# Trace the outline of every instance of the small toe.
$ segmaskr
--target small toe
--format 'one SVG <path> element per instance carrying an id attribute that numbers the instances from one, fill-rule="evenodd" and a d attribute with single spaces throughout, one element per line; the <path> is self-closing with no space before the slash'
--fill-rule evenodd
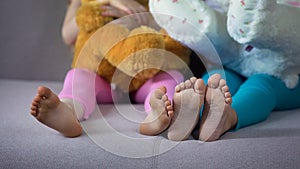
<path id="1" fill-rule="evenodd" d="M 158 88 L 160 90 L 164 93 L 168 92 L 167 91 L 166 87 L 164 86 L 162 86 Z"/>
<path id="2" fill-rule="evenodd" d="M 179 85 L 182 91 L 183 90 L 185 89 L 185 83 L 183 82 L 179 84 Z"/>
<path id="3" fill-rule="evenodd" d="M 37 106 L 33 106 L 32 104 L 31 109 L 32 110 L 37 110 Z"/>
<path id="4" fill-rule="evenodd" d="M 167 105 L 169 106 L 166 106 L 167 111 L 172 111 L 173 109 L 172 105 Z"/>
<path id="5" fill-rule="evenodd" d="M 35 117 L 37 116 L 37 115 L 36 111 L 30 111 L 31 115 Z"/>
<path id="6" fill-rule="evenodd" d="M 33 100 L 33 102 L 40 102 L 42 98 L 40 95 L 36 95 Z"/>
<path id="7" fill-rule="evenodd" d="M 188 81 L 185 81 L 184 86 L 185 84 L 185 88 L 191 88 L 192 86 L 192 82 L 190 80 L 186 80 Z"/>
<path id="8" fill-rule="evenodd" d="M 226 81 L 223 79 L 222 78 L 219 82 L 219 87 L 222 88 L 225 86 L 226 86 Z"/>
<path id="9" fill-rule="evenodd" d="M 192 77 L 191 79 L 190 77 L 190 80 L 194 85 L 197 79 L 196 77 Z"/>
<path id="10" fill-rule="evenodd" d="M 231 97 L 229 98 L 225 98 L 225 102 L 228 104 L 231 104 L 232 102 L 232 98 Z"/>
<path id="11" fill-rule="evenodd" d="M 162 98 L 161 96 L 162 101 L 166 102 L 168 99 L 168 97 L 165 93 L 163 96 L 162 94 Z"/>
<path id="12" fill-rule="evenodd" d="M 226 85 L 221 88 L 221 89 L 223 93 L 229 92 L 229 87 Z"/>
<path id="13" fill-rule="evenodd" d="M 170 100 L 166 100 L 168 101 L 165 101 L 165 107 L 170 106 L 171 105 L 171 101 Z"/>
<path id="14" fill-rule="evenodd" d="M 176 91 L 177 93 L 181 91 L 181 89 L 179 85 L 176 85 L 175 89 L 175 93 Z"/>
<path id="15" fill-rule="evenodd" d="M 229 92 L 225 92 L 224 96 L 226 97 L 224 98 L 231 98 L 231 93 Z"/>
<path id="16" fill-rule="evenodd" d="M 38 106 L 39 104 L 39 102 L 35 101 L 33 101 L 32 104 L 32 106 Z"/>
<path id="17" fill-rule="evenodd" d="M 179 92 L 185 89 L 185 85 L 184 82 L 182 82 L 176 86 L 175 89 L 176 92 Z"/>
<path id="18" fill-rule="evenodd" d="M 171 110 L 167 112 L 167 114 L 169 118 L 173 118 L 174 116 L 174 112 L 175 111 Z"/>

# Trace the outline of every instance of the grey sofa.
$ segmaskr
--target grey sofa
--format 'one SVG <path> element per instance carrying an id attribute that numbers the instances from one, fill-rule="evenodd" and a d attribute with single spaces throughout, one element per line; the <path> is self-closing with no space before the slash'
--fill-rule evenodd
<path id="1" fill-rule="evenodd" d="M 83 122 L 84 132 L 82 136 L 77 138 L 65 138 L 55 131 L 40 124 L 29 113 L 31 100 L 35 96 L 37 86 L 44 85 L 49 87 L 57 93 L 61 90 L 64 76 L 70 65 L 72 58 L 71 50 L 63 44 L 60 34 L 60 30 L 67 2 L 60 0 L 29 0 L 25 1 L 13 0 L 1 0 L 0 5 L 0 35 L 1 39 L 0 44 L 1 57 L 0 66 L 0 148 L 0 168 L 98 168 L 281 168 L 295 169 L 300 168 L 300 109 L 273 112 L 267 120 L 256 125 L 225 134 L 220 140 L 213 142 L 203 142 L 191 139 L 180 142 L 175 142 L 167 140 L 164 135 L 153 137 L 142 136 L 138 132 L 138 124 L 146 115 L 141 113 L 142 105 L 121 104 L 117 105 L 100 105 L 90 119 Z"/>

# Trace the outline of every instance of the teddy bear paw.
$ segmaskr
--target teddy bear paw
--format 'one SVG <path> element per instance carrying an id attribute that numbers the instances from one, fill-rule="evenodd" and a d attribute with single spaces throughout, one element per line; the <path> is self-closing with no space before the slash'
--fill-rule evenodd
<path id="1" fill-rule="evenodd" d="M 299 80 L 299 75 L 295 74 L 291 75 L 288 75 L 283 77 L 282 79 L 284 82 L 287 88 L 291 89 L 295 88 L 298 84 Z"/>

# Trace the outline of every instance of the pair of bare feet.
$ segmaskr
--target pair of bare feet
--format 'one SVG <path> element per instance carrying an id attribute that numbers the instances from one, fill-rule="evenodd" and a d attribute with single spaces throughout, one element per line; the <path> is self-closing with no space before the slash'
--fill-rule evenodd
<path id="1" fill-rule="evenodd" d="M 196 124 L 199 122 L 200 110 L 204 103 L 204 107 L 200 124 L 199 135 L 199 139 L 203 141 L 214 141 L 220 138 L 221 135 L 235 126 L 237 122 L 237 116 L 235 111 L 231 107 L 231 103 L 232 101 L 230 92 L 225 80 L 218 74 L 214 74 L 209 78 L 207 88 L 202 79 L 197 79 L 194 77 L 176 86 L 173 101 L 174 107 L 171 103 L 166 94 L 166 88 L 163 87 L 155 90 L 150 99 L 150 103 L 152 111 L 140 125 L 140 133 L 147 135 L 157 135 L 168 129 L 168 139 L 176 141 L 186 140 L 191 134 Z"/>
<path id="2" fill-rule="evenodd" d="M 176 86 L 173 100 L 175 105 L 173 107 L 166 94 L 166 88 L 162 87 L 157 89 L 152 93 L 150 101 L 151 107 L 152 108 L 151 112 L 141 124 L 140 127 L 140 133 L 147 135 L 157 135 L 168 129 L 168 138 L 171 140 L 179 141 L 187 139 L 198 122 L 199 118 L 199 113 L 202 106 L 204 103 L 204 108 L 200 126 L 199 139 L 205 141 L 213 141 L 218 139 L 224 133 L 233 127 L 237 122 L 237 117 L 235 112 L 231 107 L 231 97 L 228 86 L 226 84 L 225 80 L 221 79 L 220 75 L 216 74 L 209 78 L 207 87 L 206 88 L 202 79 L 192 78 Z M 81 135 L 82 129 L 72 104 L 72 100 L 69 102 L 60 100 L 57 95 L 48 88 L 41 86 L 38 90 L 36 97 L 33 99 L 31 107 L 31 114 L 39 121 L 49 127 L 56 130 L 67 137 L 75 137 Z"/>

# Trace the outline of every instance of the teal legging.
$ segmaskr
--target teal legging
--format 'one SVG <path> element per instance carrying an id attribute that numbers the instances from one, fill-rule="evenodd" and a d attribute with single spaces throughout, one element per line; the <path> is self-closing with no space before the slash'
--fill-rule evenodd
<path id="1" fill-rule="evenodd" d="M 279 79 L 269 75 L 261 74 L 254 75 L 248 78 L 245 78 L 229 70 L 213 70 L 203 76 L 203 79 L 207 85 L 208 76 L 218 72 L 226 81 L 232 95 L 232 108 L 236 111 L 238 119 L 236 129 L 248 126 L 262 121 L 266 119 L 270 114 L 274 110 L 285 110 L 292 109 L 300 107 L 300 83 L 296 88 L 292 89 L 288 89 L 283 82 Z"/>

